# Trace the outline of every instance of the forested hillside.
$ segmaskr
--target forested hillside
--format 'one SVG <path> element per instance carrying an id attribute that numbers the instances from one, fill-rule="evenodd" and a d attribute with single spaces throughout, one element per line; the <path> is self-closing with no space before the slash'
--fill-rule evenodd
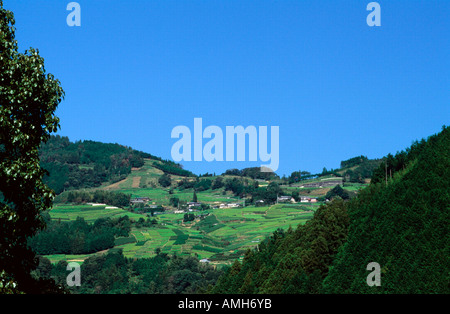
<path id="1" fill-rule="evenodd" d="M 359 193 L 357 197 L 349 201 L 337 200 L 321 207 L 310 221 L 286 232 L 278 231 L 255 251 L 249 251 L 242 263 L 237 262 L 225 272 L 211 292 L 218 293 L 449 293 L 450 271 L 450 194 L 450 127 L 443 127 L 442 132 L 414 144 L 408 149 L 393 156 L 389 155 L 374 174 L 371 185 Z M 365 281 L 369 273 L 366 268 L 371 261 L 381 265 L 381 287 L 369 287 Z"/>
<path id="2" fill-rule="evenodd" d="M 58 194 L 65 190 L 96 187 L 100 186 L 104 182 L 114 183 L 125 178 L 130 174 L 133 167 L 140 167 L 144 165 L 144 158 L 149 158 L 161 162 L 157 164 L 164 172 L 182 175 L 190 175 L 191 173 L 180 168 L 180 166 L 172 162 L 162 160 L 161 158 L 117 144 L 110 144 L 92 141 L 83 141 L 71 142 L 68 138 L 57 135 L 58 136 L 51 136 L 49 140 L 41 145 L 40 150 L 40 158 L 41 166 L 50 173 L 44 177 L 44 182 Z"/>
<path id="3" fill-rule="evenodd" d="M 208 287 L 214 284 L 221 272 L 216 270 L 211 266 L 201 263 L 194 257 L 181 257 L 176 255 L 170 256 L 164 253 L 160 253 L 152 258 L 128 259 L 123 255 L 121 250 L 115 250 L 103 255 L 93 256 L 87 259 L 81 266 L 82 280 L 82 286 L 68 288 L 66 284 L 67 270 L 67 261 L 61 261 L 53 266 L 46 257 L 39 257 L 39 267 L 33 272 L 33 276 L 54 280 L 58 285 L 66 287 L 70 293 L 95 294 L 127 294 L 131 293 L 146 294 L 166 294 L 199 293 L 206 291 Z"/>
<path id="4" fill-rule="evenodd" d="M 114 219 L 98 219 L 92 224 L 88 224 L 82 217 L 78 217 L 75 221 L 63 222 L 51 220 L 47 212 L 47 225 L 46 229 L 41 231 L 33 237 L 29 239 L 28 244 L 38 255 L 61 254 L 88 254 L 108 249 L 113 247 L 115 243 L 115 237 L 128 237 L 131 227 L 131 223 L 127 215 Z"/>
<path id="5" fill-rule="evenodd" d="M 388 168 L 381 166 L 378 179 L 366 189 L 361 192 L 355 200 L 349 203 L 348 210 L 351 221 L 347 242 L 339 253 L 324 283 L 323 291 L 333 293 L 449 293 L 450 267 L 450 128 L 446 127 L 440 134 L 431 136 L 428 140 L 414 143 L 411 148 L 388 159 Z M 369 262 L 378 262 L 381 267 L 381 286 L 374 289 L 366 284 L 367 271 L 366 267 Z"/>
<path id="6" fill-rule="evenodd" d="M 374 170 L 376 170 L 383 161 L 380 159 L 369 159 L 365 156 L 358 156 L 360 157 L 355 157 L 341 162 L 341 172 L 345 180 L 349 182 L 356 182 L 363 183 L 367 179 L 372 177 Z"/>
<path id="7" fill-rule="evenodd" d="M 320 291 L 322 281 L 325 277 L 338 249 L 346 239 L 349 221 L 343 200 L 336 200 L 329 205 L 320 207 L 312 219 L 303 225 L 299 225 L 295 230 L 289 229 L 285 232 L 281 229 L 274 233 L 272 237 L 260 244 L 257 251 L 248 251 L 242 264 L 237 261 L 225 272 L 211 292 L 216 293 L 261 293 L 270 294 L 303 293 L 316 293 Z"/>

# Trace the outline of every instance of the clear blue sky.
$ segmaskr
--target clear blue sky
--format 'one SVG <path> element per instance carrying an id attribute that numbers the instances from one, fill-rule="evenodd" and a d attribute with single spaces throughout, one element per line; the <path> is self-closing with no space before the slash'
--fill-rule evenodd
<path id="1" fill-rule="evenodd" d="M 277 174 L 290 174 L 293 170 L 322 171 L 322 167 L 337 168 L 341 160 L 360 155 L 376 158 L 404 149 L 412 142 L 440 131 L 441 126 L 450 122 L 450 1 L 378 1 L 381 7 L 381 27 L 369 27 L 366 23 L 368 0 L 342 1 L 299 0 L 261 1 L 211 0 L 205 1 L 81 0 L 81 27 L 69 27 L 66 23 L 68 0 L 4 0 L 4 6 L 15 13 L 18 40 L 21 52 L 30 47 L 38 48 L 45 59 L 46 69 L 60 80 L 67 96 L 56 112 L 61 119 L 61 134 L 74 141 L 87 139 L 124 144 L 169 159 L 174 140 L 169 136 L 176 125 L 185 125 L 193 129 L 193 118 L 202 117 L 204 126 L 217 125 L 224 129 L 228 125 L 280 126 L 280 166 Z M 184 162 L 184 167 L 197 173 L 212 172 L 220 173 L 229 168 L 260 165 L 262 163 Z"/>

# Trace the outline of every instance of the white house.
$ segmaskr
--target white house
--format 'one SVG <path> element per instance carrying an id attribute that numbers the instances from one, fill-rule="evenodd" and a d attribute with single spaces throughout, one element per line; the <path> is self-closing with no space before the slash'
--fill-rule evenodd
<path id="1" fill-rule="evenodd" d="M 305 203 L 309 202 L 309 198 L 305 196 L 301 196 L 301 200 L 300 201 L 301 203 Z"/>
<path id="2" fill-rule="evenodd" d="M 291 196 L 279 196 L 281 197 L 277 197 L 277 201 L 280 202 L 295 202 L 295 199 Z"/>

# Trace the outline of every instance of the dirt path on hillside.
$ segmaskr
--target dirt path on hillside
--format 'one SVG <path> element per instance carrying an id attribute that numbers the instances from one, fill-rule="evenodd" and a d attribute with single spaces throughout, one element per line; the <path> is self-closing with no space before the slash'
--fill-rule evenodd
<path id="1" fill-rule="evenodd" d="M 141 177 L 139 176 L 135 177 L 133 177 L 132 186 L 132 188 L 139 188 L 141 179 Z"/>
<path id="2" fill-rule="evenodd" d="M 95 256 L 102 255 L 103 255 L 109 251 L 109 249 L 107 249 L 105 250 L 99 251 L 89 256 L 86 256 L 82 258 L 68 259 L 67 262 L 83 262 L 88 258 L 95 255 Z"/>
<path id="3" fill-rule="evenodd" d="M 105 190 L 115 189 L 119 189 L 119 185 L 122 183 L 123 183 L 128 179 L 124 179 L 122 180 L 110 185 L 103 188 Z"/>

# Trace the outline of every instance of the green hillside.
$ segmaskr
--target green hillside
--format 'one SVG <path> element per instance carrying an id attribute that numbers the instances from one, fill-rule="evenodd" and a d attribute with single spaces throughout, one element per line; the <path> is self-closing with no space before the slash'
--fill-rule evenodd
<path id="1" fill-rule="evenodd" d="M 396 154 L 397 164 L 406 156 L 410 161 L 405 167 L 401 166 L 391 178 L 389 173 L 386 184 L 382 182 L 372 185 L 360 193 L 357 199 L 349 204 L 348 209 L 351 220 L 347 242 L 339 253 L 324 283 L 324 292 L 337 293 L 449 293 L 450 271 L 450 148 L 450 128 L 446 127 L 441 133 L 414 145 L 405 153 Z M 367 271 L 366 267 L 369 262 L 378 262 L 382 268 L 381 286 L 374 289 L 366 284 Z"/>
<path id="2" fill-rule="evenodd" d="M 131 173 L 132 169 L 144 166 L 144 159 L 152 160 L 152 166 L 163 172 L 185 176 L 193 175 L 191 172 L 184 170 L 178 165 L 170 161 L 165 161 L 158 157 L 118 144 L 104 143 L 93 141 L 83 141 L 71 142 L 67 137 L 63 137 L 58 136 L 51 136 L 49 140 L 41 145 L 39 152 L 41 166 L 48 171 L 48 175 L 44 177 L 44 182 L 58 194 L 66 190 L 98 187 L 106 183 L 111 184 L 126 179 Z"/>
<path id="3" fill-rule="evenodd" d="M 207 174 L 198 177 L 171 162 L 115 144 L 107 144 L 89 141 L 73 143 L 62 137 L 52 137 L 49 142 L 41 147 L 41 161 L 50 170 L 48 178 L 51 187 L 62 183 L 67 189 L 56 196 L 55 205 L 49 213 L 53 221 L 71 222 L 81 218 L 92 224 L 98 219 L 113 219 L 127 215 L 132 223 L 132 228 L 129 236 L 116 238 L 115 247 L 123 250 L 124 256 L 134 258 L 154 257 L 157 250 L 169 254 L 195 255 L 199 258 L 208 258 L 214 263 L 221 265 L 229 264 L 242 257 L 246 250 L 254 248 L 275 231 L 302 224 L 310 219 L 321 203 L 300 203 L 300 196 L 325 199 L 330 193 L 333 186 L 318 188 L 303 188 L 285 185 L 276 174 L 258 173 L 259 168 L 231 169 L 219 176 Z M 84 260 L 98 253 L 88 254 L 66 254 L 66 260 Z M 347 183 L 344 188 L 352 197 L 362 185 L 357 183 Z M 297 203 L 277 203 L 277 195 L 292 195 Z M 334 175 L 330 174 L 313 179 L 305 180 L 306 183 L 323 182 L 334 179 Z M 186 205 L 193 200 L 194 195 L 202 205 L 191 213 Z M 92 181 L 96 176 L 98 168 L 113 175 L 103 175 L 103 180 Z M 65 258 L 60 253 L 47 255 L 51 261 L 56 262 Z M 147 202 L 138 206 L 129 203 L 135 198 L 148 198 Z M 116 168 L 106 160 L 115 160 L 126 167 Z M 225 204 L 241 204 L 237 207 L 218 208 Z M 155 206 L 164 212 L 153 216 Z M 155 224 L 145 224 L 140 221 L 154 220 Z M 184 216 L 189 213 L 191 221 L 185 221 Z M 85 182 L 83 176 L 90 177 Z M 60 169 L 65 175 L 58 174 Z"/>
<path id="4" fill-rule="evenodd" d="M 211 175 L 196 176 L 171 162 L 115 144 L 88 142 L 71 143 L 65 138 L 53 138 L 41 152 L 43 164 L 50 165 L 50 178 L 57 176 L 58 167 L 69 167 L 64 185 L 70 189 L 56 196 L 54 208 L 49 212 L 53 221 L 71 223 L 80 219 L 94 225 L 85 225 L 86 235 L 96 241 L 89 228 L 94 228 L 99 218 L 114 222 L 121 217 L 128 216 L 130 220 L 130 232 L 122 236 L 113 235 L 109 229 L 102 232 L 108 236 L 108 247 L 111 253 L 119 249 L 126 258 L 154 258 L 160 253 L 183 256 L 195 256 L 197 260 L 208 258 L 213 264 L 225 267 L 225 273 L 210 292 L 217 293 L 326 293 L 439 292 L 448 291 L 449 249 L 448 228 L 449 192 L 449 128 L 444 128 L 440 134 L 415 143 L 407 150 L 375 160 L 360 156 L 343 161 L 340 168 L 313 175 L 305 171 L 294 172 L 290 177 L 281 178 L 273 174 L 263 178 L 258 176 L 255 168 L 239 170 L 232 169 L 219 176 Z M 82 254 L 56 252 L 45 256 L 55 263 L 62 260 L 88 261 L 102 254 L 85 245 Z M 375 289 L 366 285 L 367 265 L 371 262 L 378 262 L 382 268 L 382 286 Z M 77 187 L 74 180 L 77 174 L 92 175 L 99 169 L 108 175 L 95 182 L 89 180 Z M 292 196 L 297 202 L 277 203 L 280 195 Z M 149 200 L 140 206 L 131 205 L 129 201 L 141 197 Z M 186 204 L 194 199 L 203 205 L 192 210 Z M 309 199 L 316 198 L 316 203 L 301 203 L 300 199 L 305 196 Z M 114 167 L 106 161 L 119 162 L 123 167 Z M 432 284 L 427 285 L 426 276 L 433 276 Z M 151 206 L 159 208 L 160 213 L 154 215 Z M 231 208 L 226 204 L 240 204 Z M 53 234 L 44 235 L 56 239 Z"/>
<path id="5" fill-rule="evenodd" d="M 449 293 L 450 271 L 450 210 L 450 127 L 444 128 L 441 133 L 415 143 L 408 150 L 386 158 L 387 163 L 381 165 L 374 175 L 373 183 L 359 193 L 357 197 L 347 203 L 339 200 L 320 207 L 311 221 L 287 232 L 277 232 L 256 251 L 249 251 L 242 263 L 235 262 L 220 279 L 211 292 L 218 293 L 404 293 Z M 366 268 L 370 262 L 377 262 L 381 268 L 381 286 L 369 287 L 365 281 L 369 273 Z"/>
<path id="6" fill-rule="evenodd" d="M 96 220 L 116 220 L 125 216 L 129 217 L 131 224 L 130 234 L 123 237 L 116 237 L 115 248 L 123 250 L 124 256 L 132 258 L 143 258 L 155 256 L 157 248 L 166 254 L 195 255 L 199 258 L 209 258 L 213 263 L 222 265 L 229 264 L 243 256 L 246 250 L 256 248 L 258 244 L 278 229 L 287 229 L 291 226 L 302 224 L 309 220 L 318 206 L 294 204 L 280 204 L 267 207 L 256 207 L 252 206 L 221 209 L 211 209 L 195 213 L 195 220 L 184 222 L 185 213 L 175 213 L 170 210 L 150 218 L 156 224 L 147 224 L 143 222 L 150 217 L 144 214 L 99 204 L 91 205 L 87 204 L 75 205 L 66 205 L 56 205 L 49 213 L 52 221 L 61 222 L 74 222 L 80 219 L 95 224 Z M 95 254 L 66 254 L 66 260 L 83 260 Z M 45 255 L 52 261 L 57 262 L 65 257 L 60 254 Z"/>

